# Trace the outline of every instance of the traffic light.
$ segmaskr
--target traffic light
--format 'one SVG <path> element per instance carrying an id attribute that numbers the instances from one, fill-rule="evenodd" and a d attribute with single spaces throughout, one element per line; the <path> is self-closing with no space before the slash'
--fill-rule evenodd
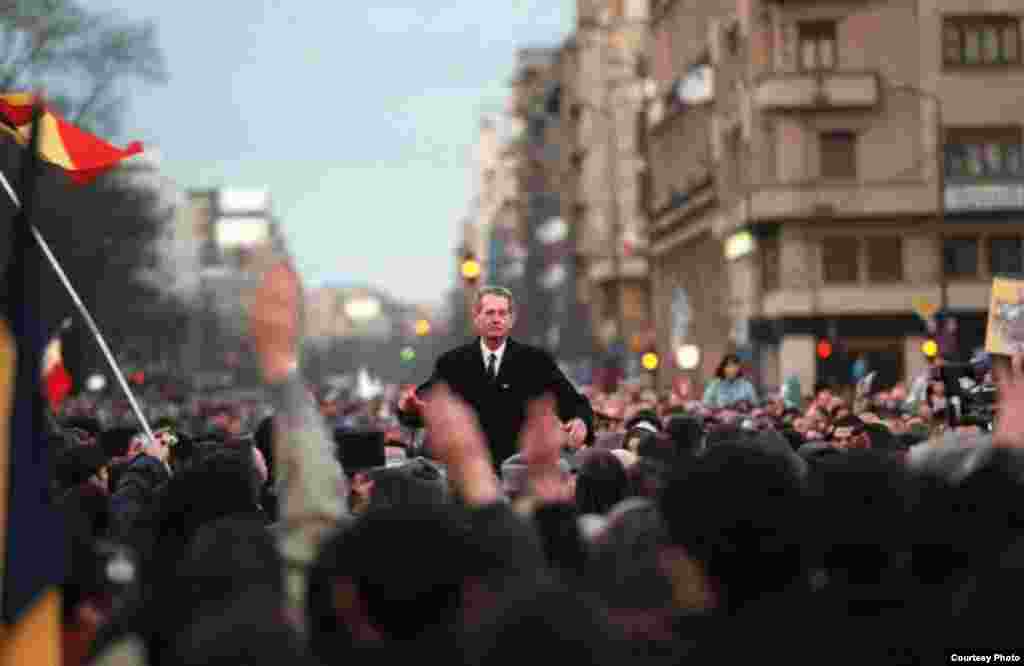
<path id="1" fill-rule="evenodd" d="M 939 346 L 935 339 L 927 339 L 922 345 L 921 350 L 927 358 L 933 359 L 939 354 Z"/>
<path id="2" fill-rule="evenodd" d="M 472 252 L 465 252 L 460 265 L 460 273 L 465 283 L 469 285 L 474 285 L 478 280 L 482 271 L 481 265 Z"/>
<path id="3" fill-rule="evenodd" d="M 657 353 L 653 351 L 648 351 L 641 356 L 641 364 L 645 370 L 653 372 L 659 367 L 660 359 Z"/>
<path id="4" fill-rule="evenodd" d="M 817 343 L 816 351 L 818 358 L 822 360 L 827 360 L 832 357 L 833 351 L 834 351 L 832 343 L 827 339 L 822 339 Z"/>

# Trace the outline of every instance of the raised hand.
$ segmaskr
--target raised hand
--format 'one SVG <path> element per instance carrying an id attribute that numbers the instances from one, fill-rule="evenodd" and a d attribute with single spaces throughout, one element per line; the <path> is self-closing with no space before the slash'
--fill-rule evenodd
<path id="1" fill-rule="evenodd" d="M 421 402 L 421 412 L 429 433 L 428 440 L 432 454 L 448 467 L 450 476 L 467 503 L 478 505 L 488 504 L 497 501 L 500 495 L 485 437 L 476 416 L 471 407 L 451 392 L 447 385 L 439 384 L 432 388 L 426 400 Z"/>
<path id="2" fill-rule="evenodd" d="M 1005 447 L 1024 448 L 1024 354 L 1018 353 L 1013 356 L 1010 369 L 1002 373 L 998 383 L 999 401 L 999 409 L 997 419 L 997 425 L 993 441 L 996 445 Z"/>
<path id="3" fill-rule="evenodd" d="M 288 262 L 282 261 L 267 270 L 255 292 L 250 311 L 250 330 L 266 383 L 276 383 L 282 381 L 297 367 L 302 295 L 300 278 Z"/>

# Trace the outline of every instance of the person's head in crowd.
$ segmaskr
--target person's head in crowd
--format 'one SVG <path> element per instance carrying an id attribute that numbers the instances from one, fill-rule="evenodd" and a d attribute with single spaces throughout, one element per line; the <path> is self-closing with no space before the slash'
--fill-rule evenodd
<path id="1" fill-rule="evenodd" d="M 814 406 L 825 408 L 828 408 L 835 396 L 831 384 L 820 382 L 814 385 L 814 396 L 813 400 Z"/>
<path id="2" fill-rule="evenodd" d="M 884 424 L 876 422 L 872 423 L 865 422 L 863 429 L 865 433 L 870 441 L 870 449 L 882 452 L 896 452 L 902 448 L 898 440 Z"/>
<path id="3" fill-rule="evenodd" d="M 626 471 L 619 459 L 609 451 L 590 449 L 582 452 L 578 471 L 576 477 L 576 503 L 578 511 L 582 514 L 603 514 L 610 510 L 613 506 L 627 497 L 629 490 L 629 483 Z"/>
<path id="4" fill-rule="evenodd" d="M 275 597 L 262 588 L 256 588 L 189 618 L 190 623 L 171 637 L 160 658 L 162 663 L 184 666 L 274 666 L 282 664 L 297 666 L 316 666 L 316 662 L 310 655 L 301 637 L 294 628 L 281 621 L 281 611 L 274 606 Z"/>
<path id="5" fill-rule="evenodd" d="M 500 470 L 502 490 L 506 497 L 516 503 L 517 510 L 527 514 L 531 513 L 536 501 L 570 501 L 575 495 L 576 472 L 581 458 L 586 455 L 588 450 L 584 449 L 571 458 L 560 457 L 558 473 L 546 476 L 539 481 L 545 485 L 541 493 L 544 497 L 534 497 L 539 488 L 531 488 L 538 480 L 534 478 L 532 485 L 529 468 L 522 453 L 513 455 L 503 462 Z"/>
<path id="6" fill-rule="evenodd" d="M 324 543 L 309 576 L 307 606 L 311 647 L 315 655 L 329 663 L 343 657 L 358 643 L 417 639 L 440 627 L 451 627 L 457 621 L 462 607 L 464 577 L 471 574 L 466 527 L 454 506 L 401 504 L 367 512 L 348 528 L 340 531 Z M 413 553 L 403 543 L 416 545 Z"/>
<path id="7" fill-rule="evenodd" d="M 76 437 L 81 444 L 98 444 L 100 438 L 103 432 L 103 428 L 98 419 L 94 417 L 84 416 L 76 416 L 65 419 L 63 425 L 64 428 L 75 432 Z"/>
<path id="8" fill-rule="evenodd" d="M 749 431 L 746 431 L 734 424 L 727 425 L 717 425 L 709 428 L 705 440 L 706 442 L 705 449 L 709 450 L 726 443 L 749 440 L 750 435 Z"/>
<path id="9" fill-rule="evenodd" d="M 534 577 L 512 583 L 495 608 L 483 618 L 481 622 L 463 633 L 458 640 L 462 653 L 460 661 L 468 666 L 485 666 L 536 661 L 539 655 L 555 656 L 560 662 L 612 666 L 627 662 L 629 654 L 619 632 L 611 625 L 597 600 L 553 579 Z"/>
<path id="10" fill-rule="evenodd" d="M 668 419 L 666 426 L 666 432 L 673 441 L 678 452 L 683 455 L 698 455 L 704 447 L 704 429 L 701 420 L 697 417 L 683 414 Z"/>
<path id="11" fill-rule="evenodd" d="M 259 496 L 260 482 L 251 451 L 225 446 L 217 446 L 200 454 L 198 459 L 188 468 L 181 478 L 178 487 L 187 508 L 185 513 L 186 535 L 190 535 L 203 524 L 228 516 L 246 516 L 265 521 L 265 517 L 259 507 Z"/>
<path id="12" fill-rule="evenodd" d="M 829 433 L 831 443 L 835 447 L 842 450 L 871 448 L 871 441 L 865 433 L 865 424 L 858 418 L 851 415 L 835 421 Z"/>
<path id="13" fill-rule="evenodd" d="M 375 510 L 393 506 L 410 505 L 446 504 L 450 500 L 447 490 L 447 486 L 438 473 L 430 474 L 428 465 L 414 462 L 405 466 L 374 470 L 370 472 L 373 485 L 368 510 Z"/>
<path id="14" fill-rule="evenodd" d="M 350 509 L 355 513 L 361 513 L 367 510 L 370 504 L 374 488 L 373 470 L 386 467 L 387 463 L 384 433 L 378 430 L 354 430 L 336 429 L 335 436 L 338 459 L 350 481 Z"/>
<path id="15" fill-rule="evenodd" d="M 644 430 L 654 433 L 661 431 L 661 424 L 656 412 L 650 409 L 641 409 L 634 413 L 626 423 L 626 428 L 627 432 L 635 430 Z"/>
<path id="16" fill-rule="evenodd" d="M 622 439 L 622 444 L 621 448 L 637 453 L 639 450 L 641 443 L 655 436 L 655 433 L 643 428 L 639 428 L 627 432 Z M 611 447 L 610 450 L 620 447 Z"/>
<path id="17" fill-rule="evenodd" d="M 715 377 L 721 380 L 725 380 L 730 381 L 741 377 L 742 364 L 738 356 L 734 354 L 727 354 L 721 361 L 718 366 L 715 373 Z"/>
<path id="18" fill-rule="evenodd" d="M 525 494 L 528 490 L 528 467 L 520 454 L 516 454 L 505 460 L 501 465 L 500 472 L 502 491 L 509 499 L 513 501 L 517 500 Z"/>
<path id="19" fill-rule="evenodd" d="M 231 514 L 210 521 L 198 527 L 188 546 L 178 572 L 185 608 L 196 608 L 203 605 L 223 603 L 253 587 L 264 587 L 283 603 L 285 592 L 282 560 L 273 537 L 262 520 L 250 514 Z"/>
<path id="20" fill-rule="evenodd" d="M 631 641 L 656 641 L 662 645 L 673 635 L 668 629 L 677 607 L 687 607 L 683 599 L 677 605 L 673 579 L 663 563 L 663 555 L 668 544 L 668 534 L 656 504 L 650 500 L 634 498 L 621 503 L 609 515 L 606 525 L 592 546 L 591 564 L 587 581 L 608 608 L 612 623 L 620 627 Z"/>
<path id="21" fill-rule="evenodd" d="M 906 593 L 900 581 L 911 575 L 908 566 L 915 539 L 914 512 L 918 494 L 917 484 L 904 465 L 897 460 L 874 451 L 860 450 L 842 456 L 825 459 L 825 463 L 815 467 L 808 482 L 807 519 L 818 527 L 807 534 L 812 561 L 826 572 L 827 589 L 856 589 L 858 604 L 847 607 L 855 614 L 875 616 L 887 609 L 894 600 L 905 601 Z M 872 603 L 884 604 L 873 608 Z"/>
<path id="22" fill-rule="evenodd" d="M 810 419 L 803 417 L 799 417 L 792 420 L 792 429 L 803 437 L 808 432 L 813 429 Z"/>
<path id="23" fill-rule="evenodd" d="M 670 465 L 674 464 L 679 456 L 678 447 L 673 439 L 666 434 L 662 433 L 652 434 L 648 433 L 638 444 L 636 451 L 637 456 L 641 458 L 657 460 L 666 465 Z"/>
<path id="24" fill-rule="evenodd" d="M 57 471 L 58 481 L 65 491 L 87 483 L 105 492 L 109 489 L 109 474 L 110 458 L 103 449 L 98 446 L 88 445 L 70 447 L 57 457 L 55 466 Z"/>
<path id="25" fill-rule="evenodd" d="M 749 446 L 724 443 L 711 448 L 691 464 L 679 467 L 663 493 L 659 505 L 666 522 L 672 544 L 683 548 L 689 557 L 700 563 L 714 596 L 719 611 L 731 615 L 747 605 L 788 589 L 805 573 L 806 561 L 801 543 L 806 524 L 804 520 L 801 482 L 788 461 L 779 456 Z"/>
<path id="26" fill-rule="evenodd" d="M 243 432 L 243 423 L 241 415 L 229 405 L 221 405 L 213 409 L 209 419 L 211 431 L 221 435 L 227 439 L 240 436 Z"/>

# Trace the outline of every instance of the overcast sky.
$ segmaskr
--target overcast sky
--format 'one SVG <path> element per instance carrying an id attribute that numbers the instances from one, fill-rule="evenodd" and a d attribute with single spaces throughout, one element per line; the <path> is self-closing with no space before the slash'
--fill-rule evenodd
<path id="1" fill-rule="evenodd" d="M 167 87 L 126 89 L 132 100 L 121 140 L 138 139 L 160 149 L 164 170 L 183 187 L 269 188 L 289 242 L 308 283 L 363 282 L 378 285 L 404 300 L 437 301 L 452 282 L 459 221 L 468 214 L 473 193 L 473 148 L 481 114 L 503 110 L 517 47 L 556 45 L 568 35 L 576 3 L 570 0 L 390 0 L 373 7 L 349 0 L 83 0 L 91 7 L 117 10 L 123 17 L 156 19 L 171 79 Z"/>

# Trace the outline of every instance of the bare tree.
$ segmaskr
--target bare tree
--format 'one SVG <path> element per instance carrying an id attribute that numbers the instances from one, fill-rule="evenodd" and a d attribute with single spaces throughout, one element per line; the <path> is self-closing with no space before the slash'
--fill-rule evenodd
<path id="1" fill-rule="evenodd" d="M 107 136 L 116 136 L 126 106 L 126 85 L 131 82 L 158 84 L 166 82 L 168 77 L 162 52 L 157 42 L 156 25 L 150 21 L 124 21 L 114 14 L 90 11 L 75 0 L 0 0 L 0 91 L 26 90 L 41 87 L 46 91 L 50 101 L 74 123 Z"/>

